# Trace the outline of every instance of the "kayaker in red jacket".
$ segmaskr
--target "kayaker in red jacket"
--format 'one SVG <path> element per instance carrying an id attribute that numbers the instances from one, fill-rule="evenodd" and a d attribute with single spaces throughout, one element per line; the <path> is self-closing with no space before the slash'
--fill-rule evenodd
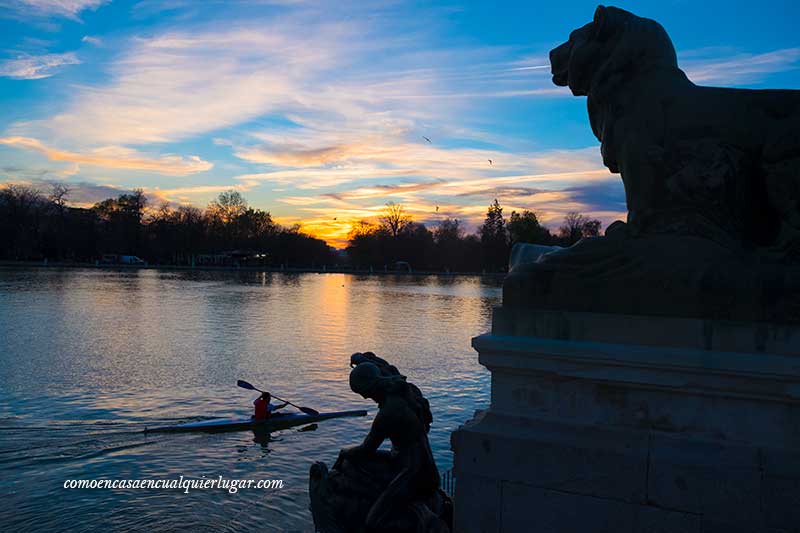
<path id="1" fill-rule="evenodd" d="M 290 404 L 287 402 L 277 406 L 270 404 L 271 396 L 269 392 L 264 392 L 261 396 L 254 401 L 254 413 L 253 418 L 257 420 L 264 420 L 269 418 L 273 412 L 283 408 Z"/>

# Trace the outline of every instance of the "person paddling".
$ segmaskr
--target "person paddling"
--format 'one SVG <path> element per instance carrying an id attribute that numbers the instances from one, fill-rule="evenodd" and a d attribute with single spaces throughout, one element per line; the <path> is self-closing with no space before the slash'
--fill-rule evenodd
<path id="1" fill-rule="evenodd" d="M 256 412 L 252 418 L 259 418 L 255 415 L 263 414 L 258 409 L 266 409 L 265 415 L 262 419 L 268 418 L 271 412 L 286 407 L 287 405 L 291 405 L 295 407 L 303 413 L 312 416 L 317 416 L 321 415 L 318 411 L 309 407 L 300 406 L 282 398 L 275 396 L 276 399 L 285 402 L 283 405 L 277 406 L 270 406 L 269 402 L 272 396 L 271 394 L 261 389 L 257 388 L 248 382 L 243 380 L 237 380 L 237 386 L 249 390 L 257 391 L 262 393 L 262 396 L 257 399 L 254 403 L 256 407 Z M 258 401 L 259 402 L 263 400 L 264 402 L 263 407 L 259 407 Z"/>
<path id="2" fill-rule="evenodd" d="M 287 401 L 280 405 L 274 405 L 270 404 L 271 396 L 269 392 L 263 392 L 254 402 L 254 413 L 253 418 L 257 420 L 264 420 L 269 418 L 273 412 L 285 407 L 290 404 Z"/>

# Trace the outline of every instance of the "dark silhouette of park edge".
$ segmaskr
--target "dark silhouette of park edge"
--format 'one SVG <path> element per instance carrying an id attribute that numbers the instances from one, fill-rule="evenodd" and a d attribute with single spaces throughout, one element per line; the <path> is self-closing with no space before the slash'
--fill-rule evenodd
<path id="1" fill-rule="evenodd" d="M 111 264 L 126 263 L 120 258 L 133 258 L 149 264 L 192 267 L 347 268 L 365 271 L 500 272 L 506 271 L 511 247 L 517 242 L 568 246 L 587 236 L 599 236 L 601 222 L 578 213 L 569 213 L 554 234 L 540 223 L 533 210 L 513 211 L 507 219 L 497 199 L 488 207 L 484 222 L 474 234 L 466 232 L 463 222 L 454 218 L 444 218 L 432 228 L 413 220 L 402 205 L 389 201 L 375 221 L 362 220 L 353 224 L 345 250 L 336 250 L 322 240 L 304 233 L 300 225 L 284 226 L 275 222 L 269 212 L 251 207 L 241 193 L 234 190 L 223 192 L 203 210 L 193 206 L 149 205 L 146 194 L 140 189 L 101 201 L 88 208 L 70 206 L 68 187 L 56 182 L 48 195 L 27 185 L 7 184 L 0 189 L 0 261 L 44 261 L 61 264 L 76 263 Z"/>

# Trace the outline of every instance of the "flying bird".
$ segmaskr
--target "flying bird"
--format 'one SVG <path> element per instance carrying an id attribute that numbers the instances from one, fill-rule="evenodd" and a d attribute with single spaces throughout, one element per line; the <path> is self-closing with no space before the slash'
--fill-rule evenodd
<path id="1" fill-rule="evenodd" d="M 490 164 L 490 166 L 493 165 L 492 160 L 490 159 L 488 159 L 488 161 Z"/>
<path id="2" fill-rule="evenodd" d="M 427 142 L 432 144 L 432 142 L 428 137 L 424 136 L 422 136 Z"/>
<path id="3" fill-rule="evenodd" d="M 436 212 L 440 211 L 439 210 L 439 206 L 436 206 Z"/>

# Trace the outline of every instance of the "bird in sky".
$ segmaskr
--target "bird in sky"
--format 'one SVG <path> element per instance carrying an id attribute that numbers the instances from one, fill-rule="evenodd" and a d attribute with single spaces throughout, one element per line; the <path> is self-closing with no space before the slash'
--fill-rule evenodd
<path id="1" fill-rule="evenodd" d="M 436 208 L 436 212 L 440 211 L 439 210 L 439 206 L 437 204 Z"/>
<path id="2" fill-rule="evenodd" d="M 337 217 L 334 217 L 333 220 L 336 221 L 337 219 Z"/>
<path id="3" fill-rule="evenodd" d="M 432 144 L 432 141 L 430 140 L 431 139 L 425 136 L 422 136 L 427 142 Z"/>
<path id="4" fill-rule="evenodd" d="M 490 166 L 494 164 L 493 163 L 491 159 L 488 159 L 488 161 L 490 164 Z"/>

